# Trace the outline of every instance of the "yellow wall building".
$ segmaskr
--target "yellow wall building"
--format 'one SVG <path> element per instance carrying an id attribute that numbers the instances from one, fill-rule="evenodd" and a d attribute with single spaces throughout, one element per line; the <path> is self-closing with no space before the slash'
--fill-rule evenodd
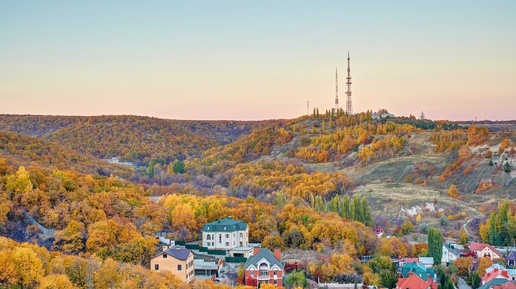
<path id="1" fill-rule="evenodd" d="M 168 271 L 177 276 L 185 282 L 189 283 L 193 282 L 195 278 L 194 271 L 194 254 L 189 250 L 184 247 L 180 246 L 173 246 L 154 256 L 151 260 L 151 270 L 160 271 L 158 272 Z"/>

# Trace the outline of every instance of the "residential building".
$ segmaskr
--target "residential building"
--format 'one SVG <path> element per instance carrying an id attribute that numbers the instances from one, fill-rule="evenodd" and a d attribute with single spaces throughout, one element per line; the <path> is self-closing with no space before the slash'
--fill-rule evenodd
<path id="1" fill-rule="evenodd" d="M 495 270 L 502 271 L 506 271 L 511 280 L 516 280 L 516 269 L 508 269 L 503 266 L 503 265 L 498 264 L 494 264 L 487 268 L 486 270 L 486 274 L 493 272 Z"/>
<path id="2" fill-rule="evenodd" d="M 509 281 L 505 279 L 494 279 L 479 287 L 478 289 L 516 289 L 516 283 L 513 282 L 515 281 Z"/>
<path id="3" fill-rule="evenodd" d="M 202 246 L 214 250 L 231 250 L 240 247 L 249 247 L 248 237 L 249 231 L 248 225 L 245 222 L 232 219 L 229 215 L 229 217 L 205 224 L 201 230 L 202 234 Z"/>
<path id="4" fill-rule="evenodd" d="M 151 270 L 153 270 L 161 272 L 168 271 L 180 278 L 183 282 L 189 283 L 193 282 L 195 278 L 194 271 L 194 254 L 189 250 L 182 246 L 175 245 L 177 246 L 169 247 L 165 246 L 163 252 L 156 255 L 151 259 Z"/>
<path id="5" fill-rule="evenodd" d="M 494 279 L 503 279 L 511 281 L 512 279 L 507 270 L 500 269 L 498 268 L 494 268 L 492 271 L 488 272 L 486 271 L 485 275 L 481 277 L 482 283 L 483 284 L 485 284 Z"/>
<path id="6" fill-rule="evenodd" d="M 245 269 L 244 278 L 245 285 L 252 286 L 257 286 L 260 284 L 267 283 L 272 284 L 278 287 L 283 287 L 284 266 L 285 264 L 281 260 L 281 251 L 275 248 L 274 253 L 265 248 L 255 248 L 253 256 L 248 259 L 244 265 Z"/>
<path id="7" fill-rule="evenodd" d="M 447 264 L 453 263 L 457 258 L 459 258 L 463 248 L 464 247 L 460 246 L 456 245 L 458 244 L 445 243 L 443 245 L 441 262 Z"/>
<path id="8" fill-rule="evenodd" d="M 506 258 L 506 265 L 509 267 L 516 267 L 516 251 L 511 251 Z"/>
<path id="9" fill-rule="evenodd" d="M 432 257 L 419 257 L 419 263 L 421 263 L 424 267 L 428 269 L 429 268 L 433 268 L 434 264 L 434 258 Z"/>
<path id="10" fill-rule="evenodd" d="M 378 238 L 380 238 L 384 235 L 384 231 L 382 227 L 377 227 L 375 231 L 375 235 L 376 234 Z"/>
<path id="11" fill-rule="evenodd" d="M 488 244 L 480 243 L 475 243 L 471 242 L 473 243 L 468 244 L 469 250 L 476 253 L 477 257 L 480 258 L 484 257 L 488 257 L 492 260 L 502 259 L 502 254 L 496 249 L 492 246 Z"/>
<path id="12" fill-rule="evenodd" d="M 396 284 L 396 289 L 437 289 L 437 283 L 431 278 L 427 278 L 427 280 L 424 280 L 417 275 L 410 272 L 407 277 L 403 278 L 399 278 L 397 283 Z"/>

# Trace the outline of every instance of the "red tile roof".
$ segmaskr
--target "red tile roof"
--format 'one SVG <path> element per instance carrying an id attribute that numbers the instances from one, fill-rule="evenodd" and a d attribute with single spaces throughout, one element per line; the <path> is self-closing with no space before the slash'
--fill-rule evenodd
<path id="1" fill-rule="evenodd" d="M 432 279 L 430 277 L 428 281 L 425 281 L 415 274 L 410 273 L 408 277 L 406 278 L 399 278 L 397 283 L 396 286 L 397 289 L 437 289 L 437 283 L 434 283 Z"/>
<path id="2" fill-rule="evenodd" d="M 494 279 L 495 278 L 504 278 L 508 280 L 509 280 L 513 279 L 509 276 L 508 271 L 504 270 L 500 270 L 497 268 L 494 269 L 494 270 L 490 272 L 485 274 L 481 279 L 482 279 L 482 283 L 484 284 Z"/>
<path id="3" fill-rule="evenodd" d="M 516 289 L 516 283 L 512 282 L 506 282 L 508 283 L 493 286 L 492 288 L 495 289 Z"/>
<path id="4" fill-rule="evenodd" d="M 497 249 L 492 246 L 488 244 L 480 243 L 475 243 L 473 242 L 469 244 L 469 249 L 472 251 L 481 251 L 485 248 L 488 247 L 489 249 L 500 257 L 502 257 L 502 255 Z M 478 256 L 479 258 L 483 256 Z"/>

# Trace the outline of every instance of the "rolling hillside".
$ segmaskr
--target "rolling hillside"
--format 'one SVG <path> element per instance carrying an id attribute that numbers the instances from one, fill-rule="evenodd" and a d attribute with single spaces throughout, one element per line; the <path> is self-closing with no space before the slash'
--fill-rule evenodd
<path id="1" fill-rule="evenodd" d="M 153 160 L 161 160 L 138 172 L 139 176 L 130 178 L 134 181 L 156 185 L 151 190 L 152 194 L 175 192 L 205 195 L 222 193 L 244 199 L 251 197 L 270 203 L 296 202 L 308 207 L 314 207 L 314 197 L 328 201 L 335 196 L 358 194 L 367 198 L 372 208 L 376 224 L 394 229 L 407 219 L 422 227 L 426 225 L 438 226 L 451 237 L 457 237 L 461 225 L 476 218 L 477 226 L 501 199 L 514 199 L 516 195 L 516 150 L 516 134 L 511 128 L 511 123 L 491 123 L 475 126 L 445 122 L 420 121 L 407 118 L 373 121 L 366 112 L 349 117 L 344 115 L 336 119 L 328 117 L 306 117 L 285 121 L 239 122 L 231 121 L 181 121 L 132 116 L 68 117 L 26 116 L 0 116 L 0 129 L 41 136 L 37 139 L 3 133 L 3 153 L 23 164 L 33 162 L 95 174 L 106 164 L 88 156 L 99 158 L 117 157 L 146 166 Z M 175 159 L 184 160 L 185 172 L 178 172 L 175 167 Z M 452 186 L 458 190 L 456 195 L 447 194 Z M 114 171 L 114 167 L 104 169 Z"/>

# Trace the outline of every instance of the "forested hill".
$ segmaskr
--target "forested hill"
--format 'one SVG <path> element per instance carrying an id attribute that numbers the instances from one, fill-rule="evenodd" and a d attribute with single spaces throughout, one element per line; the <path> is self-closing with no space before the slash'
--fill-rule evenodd
<path id="1" fill-rule="evenodd" d="M 46 142 L 38 138 L 23 135 L 11 132 L 4 132 L 0 131 L 0 155 L 14 167 L 24 166 L 50 169 L 73 170 L 83 173 L 107 176 L 112 174 L 123 178 L 128 179 L 134 174 L 134 169 L 130 167 L 113 164 L 100 160 L 88 155 L 78 153 L 77 151 L 67 149 L 57 144 Z"/>
<path id="2" fill-rule="evenodd" d="M 207 149 L 223 144 L 230 143 L 253 130 L 269 126 L 283 121 L 202 121 L 170 120 L 137 116 L 62 116 L 0 115 L 0 131 L 9 131 L 31 136 L 39 137 L 46 141 L 57 144 L 84 154 L 89 154 L 98 158 L 106 158 L 119 157 L 124 161 L 128 161 L 146 165 L 153 159 L 161 159 L 167 163 L 176 159 L 183 160 L 190 156 L 199 156 Z"/>

